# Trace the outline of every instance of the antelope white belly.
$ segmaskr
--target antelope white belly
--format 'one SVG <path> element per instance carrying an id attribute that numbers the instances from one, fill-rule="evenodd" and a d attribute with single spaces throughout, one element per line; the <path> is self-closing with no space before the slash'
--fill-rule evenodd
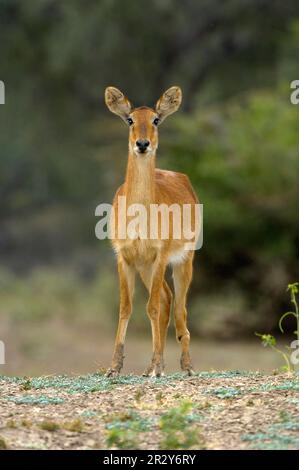
<path id="1" fill-rule="evenodd" d="M 183 263 L 186 259 L 188 254 L 188 250 L 182 248 L 170 254 L 169 258 L 168 259 L 168 263 L 174 265 Z"/>

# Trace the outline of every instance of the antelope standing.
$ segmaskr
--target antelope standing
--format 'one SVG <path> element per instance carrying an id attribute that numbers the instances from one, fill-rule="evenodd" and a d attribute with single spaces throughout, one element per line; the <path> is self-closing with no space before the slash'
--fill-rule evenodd
<path id="1" fill-rule="evenodd" d="M 125 334 L 132 309 L 132 302 L 136 272 L 138 272 L 149 293 L 147 312 L 151 323 L 153 346 L 153 359 L 143 375 L 161 375 L 164 369 L 163 354 L 170 315 L 172 300 L 172 292 L 164 277 L 167 265 L 171 264 L 173 268 L 174 292 L 174 314 L 177 340 L 181 345 L 181 368 L 191 376 L 193 372 L 189 352 L 190 334 L 187 327 L 186 295 L 192 278 L 192 264 L 194 251 L 185 249 L 186 242 L 184 238 L 175 240 L 172 234 L 172 226 L 168 240 L 160 238 L 155 240 L 145 239 L 121 239 L 117 236 L 111 241 L 117 255 L 120 290 L 120 302 L 119 319 L 111 368 L 107 372 L 107 376 L 117 375 L 123 367 Z M 135 109 L 121 91 L 113 87 L 108 87 L 105 91 L 105 102 L 110 111 L 121 117 L 129 126 L 129 150 L 125 182 L 116 193 L 113 204 L 114 209 L 117 214 L 119 196 L 126 196 L 127 205 L 142 204 L 148 209 L 151 204 L 180 204 L 190 204 L 193 208 L 198 201 L 187 175 L 180 173 L 156 169 L 155 165 L 158 142 L 158 125 L 169 115 L 177 111 L 181 103 L 182 97 L 181 89 L 175 86 L 168 89 L 157 102 L 155 109 L 143 106 Z"/>

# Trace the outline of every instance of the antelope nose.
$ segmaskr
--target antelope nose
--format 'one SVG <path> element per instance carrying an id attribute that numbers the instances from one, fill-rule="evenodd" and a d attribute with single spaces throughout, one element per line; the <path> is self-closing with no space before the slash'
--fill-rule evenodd
<path id="1" fill-rule="evenodd" d="M 145 152 L 150 143 L 149 140 L 145 139 L 140 139 L 136 141 L 136 144 L 140 152 L 143 153 Z"/>

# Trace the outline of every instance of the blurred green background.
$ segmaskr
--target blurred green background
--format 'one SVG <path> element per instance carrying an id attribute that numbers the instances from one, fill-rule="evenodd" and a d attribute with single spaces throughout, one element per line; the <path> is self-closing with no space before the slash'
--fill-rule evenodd
<path id="1" fill-rule="evenodd" d="M 196 367 L 269 368 L 278 365 L 262 349 L 254 335 L 255 331 L 276 332 L 279 315 L 288 308 L 287 283 L 298 280 L 299 236 L 298 200 L 299 144 L 299 108 L 290 103 L 290 82 L 299 78 L 299 6 L 297 0 L 184 0 L 125 1 L 121 0 L 43 0 L 28 2 L 17 0 L 0 0 L 0 78 L 6 85 L 6 104 L 0 107 L 0 338 L 6 343 L 6 373 L 38 373 L 93 370 L 109 363 L 118 311 L 118 287 L 114 256 L 108 242 L 98 241 L 94 234 L 96 205 L 112 200 L 115 190 L 124 178 L 127 154 L 127 127 L 104 107 L 103 95 L 106 85 L 119 86 L 135 105 L 153 105 L 167 86 L 178 85 L 182 87 L 184 99 L 182 109 L 161 126 L 158 167 L 188 173 L 204 207 L 204 247 L 196 254 L 194 278 L 189 298 L 190 326 Z M 150 327 L 145 312 L 145 291 L 139 286 L 129 330 L 127 367 L 139 371 L 150 354 Z M 170 368 L 177 368 L 179 351 L 173 340 L 174 334 L 171 329 L 168 353 Z"/>

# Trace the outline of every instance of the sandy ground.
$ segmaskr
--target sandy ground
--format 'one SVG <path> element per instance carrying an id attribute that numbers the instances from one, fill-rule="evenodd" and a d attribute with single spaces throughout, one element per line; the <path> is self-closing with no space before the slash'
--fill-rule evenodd
<path id="1" fill-rule="evenodd" d="M 6 365 L 0 365 L 0 374 L 11 375 L 76 374 L 85 374 L 110 365 L 115 333 L 114 328 L 106 331 L 93 323 L 87 324 L 71 321 L 67 322 L 55 318 L 48 321 L 31 323 L 1 320 L 1 326 L 0 339 L 5 343 L 6 355 Z M 191 338 L 191 349 L 193 365 L 196 371 L 215 369 L 216 370 L 236 369 L 247 370 L 257 370 L 269 373 L 283 365 L 281 357 L 269 349 L 263 347 L 259 339 L 252 334 L 252 341 L 244 340 L 229 341 L 198 338 L 194 334 Z M 140 374 L 149 363 L 152 353 L 150 327 L 146 335 L 133 335 L 129 327 L 125 349 L 124 373 Z M 167 373 L 179 371 L 180 347 L 175 340 L 175 334 L 171 326 L 167 339 L 165 359 Z"/>
<path id="2" fill-rule="evenodd" d="M 146 378 L 130 375 L 107 380 L 101 373 L 80 376 L 46 376 L 31 378 L 0 377 L 0 448 L 19 449 L 96 449 L 119 448 L 161 449 L 170 448 L 230 449 L 299 449 L 299 376 L 295 374 L 264 375 L 250 372 L 227 371 L 223 372 L 202 372 L 190 378 L 177 373 L 160 378 Z"/>

